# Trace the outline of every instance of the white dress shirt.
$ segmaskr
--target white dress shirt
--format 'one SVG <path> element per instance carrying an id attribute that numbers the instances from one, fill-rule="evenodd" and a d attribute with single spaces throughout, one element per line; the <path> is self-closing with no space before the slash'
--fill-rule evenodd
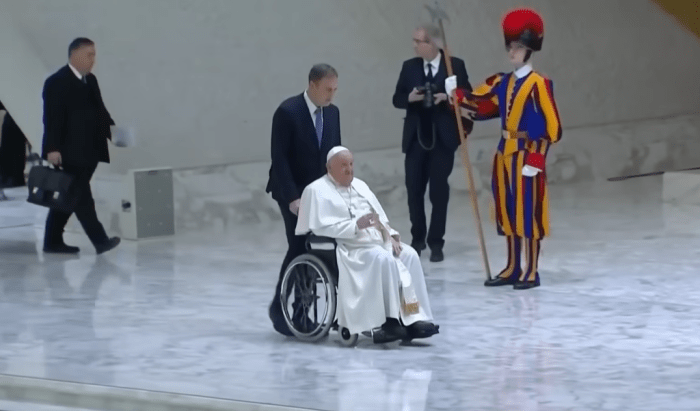
<path id="1" fill-rule="evenodd" d="M 83 76 L 80 73 L 80 72 L 69 63 L 70 64 L 68 64 L 70 68 L 77 77 L 78 79 L 82 81 Z"/>
<path id="2" fill-rule="evenodd" d="M 438 53 L 438 54 L 435 59 L 431 60 L 433 61 L 428 61 L 424 59 L 424 72 L 427 77 L 428 74 L 428 65 L 432 65 L 432 71 L 433 77 L 435 77 L 439 69 L 440 62 L 441 58 L 441 53 Z"/>
<path id="3" fill-rule="evenodd" d="M 320 108 L 322 111 L 322 107 L 317 107 L 311 100 L 308 95 L 307 91 L 304 92 L 304 97 L 310 112 L 310 114 L 315 128 L 316 126 L 316 110 Z M 322 115 L 321 117 L 321 121 L 323 121 Z"/>

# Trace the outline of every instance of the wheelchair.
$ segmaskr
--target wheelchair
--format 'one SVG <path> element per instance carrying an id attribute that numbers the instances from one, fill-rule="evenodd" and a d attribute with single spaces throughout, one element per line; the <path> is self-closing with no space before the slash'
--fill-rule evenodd
<path id="1" fill-rule="evenodd" d="M 336 251 L 337 244 L 335 239 L 308 234 L 306 238 L 306 248 L 307 252 L 291 261 L 284 274 L 281 286 L 281 302 L 284 318 L 290 330 L 299 340 L 307 342 L 316 342 L 326 337 L 332 329 L 339 332 L 341 345 L 348 347 L 356 346 L 358 339 L 358 334 L 351 334 L 347 328 L 339 326 L 336 319 L 338 274 Z"/>

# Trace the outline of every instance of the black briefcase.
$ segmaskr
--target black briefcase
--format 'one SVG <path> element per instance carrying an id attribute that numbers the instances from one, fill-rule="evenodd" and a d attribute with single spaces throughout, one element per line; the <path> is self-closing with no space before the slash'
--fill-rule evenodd
<path id="1" fill-rule="evenodd" d="M 45 165 L 39 164 L 33 166 L 30 171 L 27 184 L 28 190 L 28 196 L 27 201 L 30 203 L 64 212 L 69 214 L 73 212 L 78 199 L 78 195 L 75 188 L 74 177 L 62 170 Z"/>

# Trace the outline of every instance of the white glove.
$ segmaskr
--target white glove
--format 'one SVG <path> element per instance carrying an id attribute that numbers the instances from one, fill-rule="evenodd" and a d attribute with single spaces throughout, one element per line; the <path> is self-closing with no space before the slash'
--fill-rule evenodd
<path id="1" fill-rule="evenodd" d="M 448 96 L 452 96 L 452 92 L 457 88 L 457 77 L 454 75 L 447 78 L 446 77 L 445 83 L 445 87 L 446 93 Z"/>
<path id="2" fill-rule="evenodd" d="M 528 165 L 525 165 L 522 169 L 522 175 L 529 177 L 533 177 L 537 175 L 540 170 Z"/>

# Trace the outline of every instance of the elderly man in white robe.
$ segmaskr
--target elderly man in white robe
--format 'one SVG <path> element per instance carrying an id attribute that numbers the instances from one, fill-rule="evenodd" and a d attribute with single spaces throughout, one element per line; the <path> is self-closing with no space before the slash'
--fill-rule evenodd
<path id="1" fill-rule="evenodd" d="M 439 326 L 434 325 L 423 272 L 417 252 L 407 244 L 401 242 L 399 233 L 390 227 L 386 214 L 367 184 L 353 175 L 353 155 L 346 147 L 338 146 L 330 151 L 327 158 L 327 174 L 308 185 L 303 191 L 296 229 L 296 235 L 304 235 L 310 232 L 316 235 L 334 238 L 337 243 L 336 251 L 339 275 L 337 317 L 338 325 L 346 328 L 353 334 L 369 330 L 375 343 L 385 343 L 403 339 L 427 338 L 439 332 Z"/>

